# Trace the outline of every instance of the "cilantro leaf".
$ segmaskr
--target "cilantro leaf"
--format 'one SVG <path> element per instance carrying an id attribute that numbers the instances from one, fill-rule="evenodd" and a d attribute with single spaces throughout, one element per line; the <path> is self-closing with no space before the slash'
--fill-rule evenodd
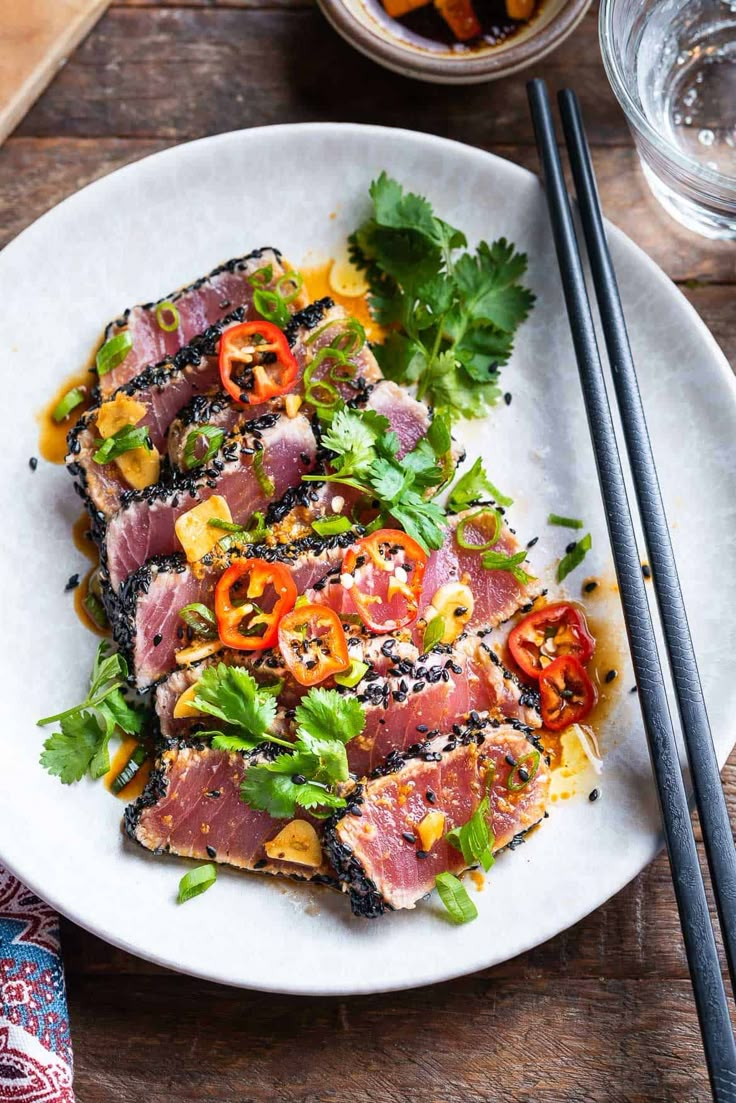
<path id="1" fill-rule="evenodd" d="M 365 725 L 365 714 L 361 704 L 357 698 L 340 694 L 333 690 L 313 688 L 302 700 L 296 710 L 295 717 L 300 737 L 306 732 L 315 737 L 329 736 L 345 744 L 362 732 Z"/>
<path id="2" fill-rule="evenodd" d="M 45 742 L 40 761 L 42 766 L 51 774 L 59 777 L 63 784 L 70 784 L 78 781 L 85 776 L 96 754 L 107 737 L 107 729 L 92 710 L 79 710 L 65 717 L 61 722 L 61 730 L 53 733 Z"/>
<path id="3" fill-rule="evenodd" d="M 497 381 L 498 367 L 511 356 L 514 333 L 534 304 L 534 295 L 520 283 L 527 269 L 527 257 L 502 237 L 491 244 L 482 241 L 473 253 L 453 254 L 468 245 L 462 233 L 436 217 L 428 200 L 406 191 L 384 172 L 370 187 L 373 213 L 349 238 L 351 260 L 366 273 L 370 291 L 369 302 L 376 321 L 392 329 L 385 342 L 374 350 L 385 376 L 402 383 L 417 383 L 419 395 L 450 417 L 480 417 L 501 396 Z"/>
<path id="4" fill-rule="evenodd" d="M 365 713 L 357 698 L 342 695 L 335 690 L 313 688 L 305 695 L 295 713 L 297 739 L 291 753 L 280 754 L 271 762 L 259 763 L 247 768 L 241 784 L 241 797 L 248 804 L 277 818 L 293 818 L 297 806 L 308 808 L 316 816 L 326 814 L 317 810 L 343 808 L 346 802 L 335 790 L 335 786 L 349 778 L 345 744 L 361 732 L 365 724 Z"/>
<path id="5" fill-rule="evenodd" d="M 365 411 L 360 414 L 345 407 L 341 409 L 334 415 L 329 429 L 323 434 L 322 443 L 336 454 L 335 473 L 338 477 L 349 477 L 365 475 L 374 459 L 376 443 L 391 427 L 388 419 L 371 411 Z"/>
<path id="6" fill-rule="evenodd" d="M 513 499 L 501 493 L 488 477 L 483 465 L 482 459 L 478 457 L 470 469 L 462 475 L 450 493 L 448 500 L 448 510 L 453 513 L 459 513 L 487 497 L 491 498 L 499 505 L 505 507 L 513 505 Z"/>
<path id="7" fill-rule="evenodd" d="M 262 689 L 248 671 L 242 668 L 219 663 L 206 669 L 196 684 L 196 691 L 192 703 L 198 710 L 222 721 L 228 726 L 225 735 L 238 738 L 243 746 L 254 747 L 264 740 L 272 738 L 269 734 L 275 720 L 277 708 L 276 699 L 271 691 Z"/>

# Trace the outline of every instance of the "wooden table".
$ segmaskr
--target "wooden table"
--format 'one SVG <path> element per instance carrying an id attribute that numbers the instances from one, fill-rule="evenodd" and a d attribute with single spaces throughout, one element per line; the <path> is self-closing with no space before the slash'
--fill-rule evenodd
<path id="1" fill-rule="evenodd" d="M 158 1103 L 302 1101 L 312 1103 L 420 1103 L 595 1103 L 603 1101 L 695 1103 L 709 1098 L 684 955 L 665 858 L 661 859 L 603 908 L 553 941 L 494 970 L 420 991 L 358 999 L 295 999 L 232 990 L 163 971 L 107 946 L 66 922 L 63 929 L 79 1103 Z M 287 121 L 348 120 L 418 128 L 452 137 L 537 168 L 522 75 L 491 85 L 457 90 L 413 83 L 379 69 L 340 40 L 308 0 L 128 0 L 113 5 L 0 152 L 0 241 L 8 240 L 49 207 L 91 180 L 139 157 L 179 142 L 231 129 Z M 731 359 L 736 362 L 736 248 L 708 242 L 683 231 L 653 203 L 643 182 L 624 119 L 607 85 L 599 57 L 595 11 L 590 12 L 574 35 L 537 69 L 553 89 L 572 81 L 582 98 L 607 213 L 676 280 Z M 725 771 L 730 801 L 736 804 L 736 757 Z"/>

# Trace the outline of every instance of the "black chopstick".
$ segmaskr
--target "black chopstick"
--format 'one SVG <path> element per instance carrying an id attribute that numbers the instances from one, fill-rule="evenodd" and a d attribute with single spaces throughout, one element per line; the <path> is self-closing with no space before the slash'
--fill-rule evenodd
<path id="1" fill-rule="evenodd" d="M 713 1095 L 718 1102 L 736 1100 L 736 1048 L 688 805 L 631 515 L 567 191 L 559 157 L 545 82 L 534 79 L 527 87 L 562 283 L 600 483 L 639 696 L 659 800 L 672 875 Z"/>
<path id="2" fill-rule="evenodd" d="M 691 773 L 692 781 L 732 984 L 736 986 L 736 852 L 703 693 L 659 485 L 616 278 L 607 242 L 594 171 L 577 96 L 568 88 L 559 94 L 559 105 L 612 376 L 649 557 Z"/>

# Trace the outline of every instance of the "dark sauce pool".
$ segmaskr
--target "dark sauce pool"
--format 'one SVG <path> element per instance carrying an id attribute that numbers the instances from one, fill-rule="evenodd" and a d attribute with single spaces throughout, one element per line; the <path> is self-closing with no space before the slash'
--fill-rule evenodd
<path id="1" fill-rule="evenodd" d="M 401 37 L 414 44 L 428 50 L 439 50 L 443 52 L 467 53 L 507 43 L 537 18 L 542 6 L 542 0 L 535 2 L 531 17 L 526 20 L 513 20 L 508 17 L 504 0 L 474 0 L 473 6 L 481 28 L 481 35 L 466 42 L 458 42 L 449 26 L 431 3 L 396 19 L 389 16 L 379 0 L 365 0 L 366 6 L 379 22 L 391 27 L 394 33 L 400 28 Z"/>

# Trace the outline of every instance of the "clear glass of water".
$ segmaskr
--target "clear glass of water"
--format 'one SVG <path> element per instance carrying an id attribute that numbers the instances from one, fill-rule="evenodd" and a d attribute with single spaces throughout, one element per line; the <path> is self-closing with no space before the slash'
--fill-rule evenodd
<path id="1" fill-rule="evenodd" d="M 736 238 L 736 0 L 602 0 L 600 12 L 601 49 L 608 77 L 632 129 L 645 177 L 654 195 L 674 218 L 697 233 L 714 238 Z"/>

